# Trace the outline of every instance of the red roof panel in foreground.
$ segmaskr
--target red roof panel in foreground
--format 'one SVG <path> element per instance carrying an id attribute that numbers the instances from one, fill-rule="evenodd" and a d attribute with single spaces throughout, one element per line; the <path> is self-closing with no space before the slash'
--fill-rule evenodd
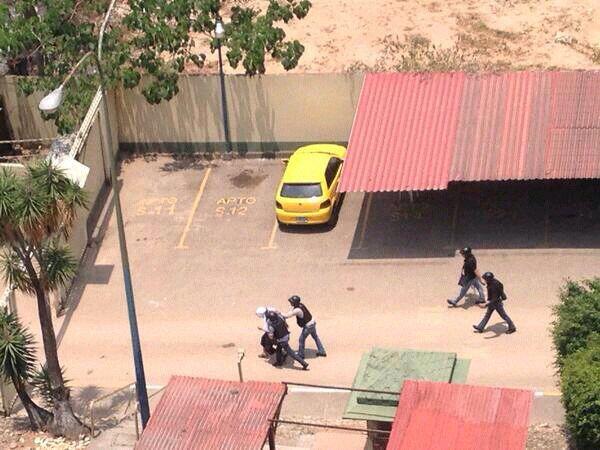
<path id="1" fill-rule="evenodd" d="M 445 189 L 450 181 L 486 181 L 575 178 L 600 178 L 600 71 L 524 72 L 498 74 L 471 75 L 457 73 L 412 74 L 366 74 L 348 145 L 348 153 L 340 184 L 340 190 L 346 192 L 363 191 L 367 192 Z"/>
<path id="2" fill-rule="evenodd" d="M 182 449 L 231 450 L 261 450 L 267 438 L 270 424 L 267 420 L 275 418 L 286 391 L 285 385 L 278 383 L 256 382 L 237 382 L 178 376 L 173 376 L 170 381 L 148 424 L 135 448 L 139 450 L 169 450 Z"/>
<path id="3" fill-rule="evenodd" d="M 407 380 L 403 386 L 387 449 L 392 450 L 521 450 L 525 448 L 531 404 L 533 395 L 532 391 L 526 390 Z"/>

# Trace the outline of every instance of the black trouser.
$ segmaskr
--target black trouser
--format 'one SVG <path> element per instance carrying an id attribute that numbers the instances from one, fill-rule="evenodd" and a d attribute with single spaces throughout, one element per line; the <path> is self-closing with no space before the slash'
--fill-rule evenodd
<path id="1" fill-rule="evenodd" d="M 282 364 L 284 360 L 286 355 L 290 356 L 299 363 L 303 366 L 306 365 L 305 360 L 298 355 L 289 345 L 289 339 L 284 341 L 282 340 L 277 341 L 276 354 L 276 361 L 278 364 Z"/>
<path id="2" fill-rule="evenodd" d="M 261 339 L 261 345 L 263 349 L 266 354 L 271 355 L 275 353 L 276 352 L 275 345 L 275 341 L 269 337 L 268 333 L 265 332 L 262 336 Z"/>
<path id="3" fill-rule="evenodd" d="M 483 330 L 487 324 L 490 318 L 495 310 L 505 322 L 506 321 L 508 325 L 508 329 L 511 330 L 516 329 L 514 324 L 506 312 L 503 305 L 503 301 L 498 301 L 494 302 L 488 302 L 486 313 L 477 327 L 481 330 Z"/>

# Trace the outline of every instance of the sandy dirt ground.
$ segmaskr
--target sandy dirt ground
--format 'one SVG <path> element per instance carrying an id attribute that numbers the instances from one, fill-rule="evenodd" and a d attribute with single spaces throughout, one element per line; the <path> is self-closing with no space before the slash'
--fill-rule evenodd
<path id="1" fill-rule="evenodd" d="M 321 73 L 373 68 L 389 71 L 405 52 L 397 46 L 414 36 L 422 36 L 439 48 L 451 48 L 455 46 L 474 54 L 483 67 L 514 69 L 527 67 L 581 69 L 599 68 L 600 56 L 593 56 L 594 48 L 600 47 L 600 3 L 595 0 L 312 0 L 313 6 L 306 18 L 284 26 L 289 38 L 297 39 L 307 48 L 294 72 Z M 264 7 L 268 2 L 263 0 L 233 0 L 228 3 Z M 215 70 L 217 66 L 215 54 L 207 58 L 207 71 Z M 272 62 L 267 66 L 267 73 L 281 73 L 285 70 Z M 202 50 L 202 39 L 196 36 L 198 51 Z"/>
<path id="2" fill-rule="evenodd" d="M 468 381 L 475 384 L 513 386 L 548 391 L 556 390 L 549 330 L 552 304 L 556 302 L 558 288 L 566 277 L 592 277 L 600 263 L 600 253 L 593 249 L 486 250 L 478 253 L 480 266 L 500 274 L 510 298 L 506 307 L 520 330 L 514 335 L 503 335 L 505 325 L 495 316 L 483 336 L 472 333 L 471 325 L 478 322 L 484 311 L 470 302 L 464 307 L 449 310 L 444 300 L 455 293 L 460 257 L 359 259 L 349 257 L 352 247 L 360 244 L 360 237 L 396 230 L 375 227 L 390 215 L 369 219 L 364 228 L 361 221 L 362 195 L 347 195 L 336 228 L 321 232 L 283 232 L 274 227 L 273 193 L 283 168 L 279 161 L 240 161 L 185 165 L 161 156 L 155 161 L 136 160 L 124 166 L 123 204 L 147 379 L 151 385 L 164 385 L 172 374 L 237 379 L 237 348 L 245 348 L 244 374 L 247 379 L 300 381 L 341 385 L 351 384 L 362 353 L 376 346 L 380 347 L 451 351 L 472 360 Z M 56 322 L 61 360 L 74 387 L 119 387 L 134 380 L 128 324 L 114 218 L 111 214 L 102 244 L 91 249 L 72 297 L 70 310 Z M 258 357 L 259 324 L 253 310 L 263 303 L 286 309 L 289 294 L 302 295 L 315 314 L 320 334 L 328 351 L 328 358 L 314 358 L 314 343 L 306 345 L 310 372 L 301 371 L 297 365 L 276 369 Z M 18 297 L 19 313 L 28 327 L 40 336 L 33 299 Z M 292 344 L 297 345 L 298 328 L 291 322 Z"/>

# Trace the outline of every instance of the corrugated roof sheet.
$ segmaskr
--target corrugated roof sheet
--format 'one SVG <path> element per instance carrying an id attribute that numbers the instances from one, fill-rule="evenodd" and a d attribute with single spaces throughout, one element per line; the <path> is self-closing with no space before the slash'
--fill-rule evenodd
<path id="1" fill-rule="evenodd" d="M 365 78 L 348 146 L 348 154 L 340 184 L 340 191 L 390 191 L 444 189 L 450 181 L 482 181 L 573 178 L 600 178 L 600 71 L 579 72 L 514 72 L 502 74 L 470 75 L 451 73 L 423 75 L 407 74 L 368 74 Z"/>
<path id="2" fill-rule="evenodd" d="M 526 390 L 407 380 L 404 384 L 387 448 L 389 450 L 456 450 L 523 450 L 525 446 L 533 393 Z"/>
<path id="3" fill-rule="evenodd" d="M 278 383 L 256 382 L 249 381 L 243 383 L 219 380 L 178 376 L 173 376 L 170 381 L 148 424 L 135 448 L 141 450 L 203 449 L 210 450 L 261 450 L 266 440 L 270 424 L 267 420 L 275 418 L 286 390 L 285 385 Z"/>
<path id="4" fill-rule="evenodd" d="M 348 145 L 348 152 L 340 183 L 340 191 L 386 191 L 444 189 L 447 185 L 455 138 L 459 107 L 465 75 L 461 73 L 445 74 L 367 74 L 364 81 Z"/>

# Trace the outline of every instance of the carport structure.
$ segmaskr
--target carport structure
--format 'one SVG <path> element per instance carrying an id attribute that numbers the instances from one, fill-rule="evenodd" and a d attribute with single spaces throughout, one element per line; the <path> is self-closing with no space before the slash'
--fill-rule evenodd
<path id="1" fill-rule="evenodd" d="M 469 244 L 480 247 L 575 246 L 598 246 L 592 229 L 586 239 L 565 237 L 564 229 L 588 229 L 588 226 L 565 226 L 563 217 L 576 217 L 600 214 L 600 208 L 587 206 L 596 195 L 600 175 L 600 71 L 561 71 L 557 72 L 513 72 L 500 74 L 432 73 L 398 73 L 366 74 L 349 139 L 347 155 L 339 187 L 341 192 L 366 192 L 362 222 L 350 257 L 379 257 L 366 249 L 373 244 L 363 244 L 369 213 L 389 215 L 391 223 L 382 224 L 392 237 L 381 245 L 380 255 L 421 256 L 449 255 L 458 240 L 467 240 Z M 511 224 L 510 215 L 518 216 L 520 222 L 507 233 L 486 224 Z M 421 205 L 402 205 L 402 192 L 409 194 L 412 203 L 414 192 L 422 199 Z M 389 252 L 393 237 L 399 237 L 403 252 Z M 431 245 L 423 250 L 414 240 L 415 235 Z M 411 214 L 421 217 L 420 222 L 409 223 L 403 218 Z M 493 237 L 488 240 L 473 236 L 474 232 Z M 462 196 L 468 204 L 458 214 Z M 422 206 L 429 209 L 430 218 L 421 211 Z M 422 237 L 424 225 L 433 227 Z M 401 194 L 391 203 L 392 192 Z M 569 200 L 574 194 L 578 200 L 577 205 Z M 477 222 L 485 224 L 479 229 L 472 225 Z M 542 227 L 534 231 L 531 222 Z M 467 220 L 463 213 L 472 214 Z"/>
<path id="2" fill-rule="evenodd" d="M 600 178 L 600 71 L 562 71 L 558 72 L 515 72 L 500 74 L 470 75 L 463 73 L 404 73 L 366 74 L 348 144 L 348 152 L 339 188 L 343 192 L 421 191 L 446 189 L 452 181 L 481 181 Z"/>

